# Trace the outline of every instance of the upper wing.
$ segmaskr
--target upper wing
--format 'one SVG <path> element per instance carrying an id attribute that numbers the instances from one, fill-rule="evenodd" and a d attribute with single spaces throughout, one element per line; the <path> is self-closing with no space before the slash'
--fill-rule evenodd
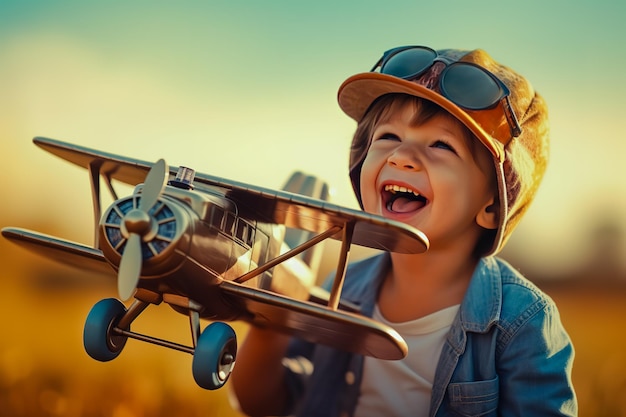
<path id="1" fill-rule="evenodd" d="M 334 226 L 355 225 L 351 243 L 376 249 L 406 253 L 421 253 L 428 249 L 428 239 L 422 232 L 406 224 L 356 210 L 350 209 L 312 198 L 287 192 L 268 189 L 197 172 L 194 183 L 198 190 L 219 192 L 236 202 L 242 211 L 241 215 L 262 221 L 276 223 L 317 233 L 329 230 Z M 129 184 L 135 185 L 143 181 L 152 163 L 99 151 L 51 139 L 37 137 L 33 141 L 43 149 L 70 162 L 88 169 L 98 167 L 101 175 Z M 170 174 L 175 175 L 179 167 L 170 166 Z M 340 231 L 333 238 L 343 239 Z"/>
<path id="2" fill-rule="evenodd" d="M 54 261 L 58 261 L 62 259 L 62 263 L 92 272 L 100 273 L 111 276 L 115 276 L 115 272 L 105 258 L 100 250 L 88 246 L 40 233 L 18 228 L 2 228 L 2 236 L 23 247 Z"/>
<path id="3" fill-rule="evenodd" d="M 249 316 L 240 318 L 258 326 L 267 327 L 294 335 L 313 343 L 325 344 L 341 350 L 353 352 L 382 359 L 395 360 L 404 358 L 409 350 L 406 343 L 398 333 L 390 327 L 361 315 L 339 310 L 334 310 L 309 302 L 300 301 L 267 291 L 244 286 L 231 281 L 223 281 L 219 286 L 225 293 L 233 295 L 233 302 L 242 304 L 243 310 L 248 312 Z"/>

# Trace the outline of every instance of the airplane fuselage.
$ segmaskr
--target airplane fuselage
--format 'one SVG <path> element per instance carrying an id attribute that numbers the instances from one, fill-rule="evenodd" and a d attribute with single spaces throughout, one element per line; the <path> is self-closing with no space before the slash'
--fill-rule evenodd
<path id="1" fill-rule="evenodd" d="M 143 264 L 138 288 L 143 288 L 161 294 L 171 294 L 190 298 L 204 306 L 200 313 L 202 318 L 236 319 L 242 311 L 217 288 L 223 281 L 236 279 L 277 256 L 280 250 L 284 234 L 283 226 L 251 219 L 243 216 L 236 204 L 218 191 L 209 189 L 189 190 L 172 186 L 166 186 L 155 205 L 149 211 L 151 229 L 143 234 L 141 243 Z M 104 256 L 114 269 L 118 269 L 129 234 L 127 225 L 129 213 L 139 205 L 143 185 L 138 185 L 132 195 L 115 201 L 104 213 L 99 228 L 99 244 Z M 271 286 L 272 273 L 270 269 L 249 280 L 246 285 L 268 290 Z"/>

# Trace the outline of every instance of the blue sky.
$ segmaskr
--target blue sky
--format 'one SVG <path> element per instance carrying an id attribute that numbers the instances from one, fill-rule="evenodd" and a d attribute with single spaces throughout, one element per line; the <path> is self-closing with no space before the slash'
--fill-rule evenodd
<path id="1" fill-rule="evenodd" d="M 626 89 L 624 81 L 626 3 L 609 1 L 387 1 L 177 1 L 0 1 L 0 140 L 7 167 L 17 173 L 26 168 L 46 175 L 9 182 L 4 173 L 1 191 L 23 195 L 24 209 L 18 204 L 0 210 L 1 221 L 41 216 L 41 201 L 47 201 L 48 216 L 62 222 L 78 217 L 90 233 L 90 200 L 78 171 L 46 155 L 31 144 L 32 136 L 47 136 L 142 159 L 167 158 L 173 165 L 189 165 L 200 171 L 278 189 L 292 171 L 298 168 L 326 179 L 334 190 L 334 202 L 355 207 L 347 176 L 347 151 L 354 123 L 341 113 L 336 103 L 336 89 L 347 76 L 368 70 L 386 48 L 406 44 L 424 44 L 436 48 L 485 49 L 497 60 L 523 73 L 549 102 L 552 125 L 552 161 L 537 200 L 509 245 L 513 249 L 524 248 L 522 257 L 531 262 L 570 266 L 590 251 L 584 238 L 599 222 L 611 217 L 625 228 L 626 130 L 622 122 Z M 82 227 L 73 227 L 68 237 L 83 238 Z"/>

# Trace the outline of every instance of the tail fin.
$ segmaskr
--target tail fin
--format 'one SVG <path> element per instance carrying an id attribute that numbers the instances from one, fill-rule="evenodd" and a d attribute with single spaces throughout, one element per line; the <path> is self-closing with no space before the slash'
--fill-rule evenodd
<path id="1" fill-rule="evenodd" d="M 305 174 L 299 171 L 293 173 L 282 189 L 289 192 L 303 195 L 325 201 L 329 201 L 329 188 L 326 182 L 314 176 Z M 318 271 L 323 250 L 323 242 L 305 251 L 298 256 L 311 270 L 316 276 Z M 293 248 L 308 240 L 312 237 L 312 233 L 298 229 L 287 228 L 284 241 L 288 247 Z"/>

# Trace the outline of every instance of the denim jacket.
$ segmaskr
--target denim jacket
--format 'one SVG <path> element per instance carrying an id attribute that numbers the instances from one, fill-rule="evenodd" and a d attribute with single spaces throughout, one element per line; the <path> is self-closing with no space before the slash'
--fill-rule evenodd
<path id="1" fill-rule="evenodd" d="M 473 275 L 457 315 L 446 338 L 437 367 L 432 390 L 429 416 L 577 416 L 577 403 L 571 379 L 574 352 L 571 340 L 562 326 L 557 308 L 552 300 L 507 263 L 495 257 L 482 258 Z M 364 360 L 363 356 L 293 339 L 285 361 L 291 398 L 291 412 L 298 416 L 352 416 L 357 405 Z M 378 290 L 390 265 L 389 254 L 382 254 L 349 265 L 341 298 L 360 305 L 362 314 L 371 317 L 375 306 Z"/>

